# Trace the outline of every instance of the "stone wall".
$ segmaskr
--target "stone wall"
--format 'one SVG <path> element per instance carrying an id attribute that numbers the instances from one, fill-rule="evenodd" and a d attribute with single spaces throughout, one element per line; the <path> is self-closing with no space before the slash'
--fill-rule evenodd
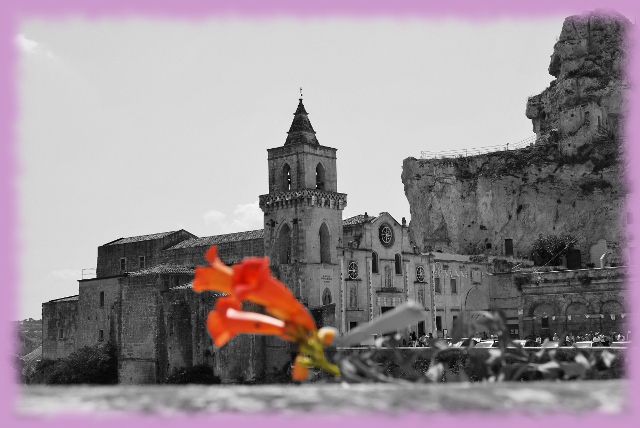
<path id="1" fill-rule="evenodd" d="M 543 272 L 538 274 L 520 273 L 526 280 L 521 280 L 522 294 L 521 306 L 522 310 L 522 326 L 523 337 L 536 334 L 546 335 L 548 334 L 570 332 L 575 335 L 591 332 L 600 332 L 607 334 L 615 332 L 627 335 L 625 273 L 624 268 L 606 268 L 602 269 L 585 269 L 569 271 L 559 271 Z"/>
<path id="2" fill-rule="evenodd" d="M 43 303 L 42 310 L 42 359 L 57 359 L 64 358 L 77 349 L 78 309 L 78 296 L 72 296 Z"/>
<path id="3" fill-rule="evenodd" d="M 117 344 L 119 335 L 120 317 L 120 281 L 124 276 L 115 276 L 117 277 L 99 278 L 79 281 L 79 292 L 78 309 L 79 323 L 77 331 L 77 347 L 92 346 L 101 342 L 110 341 Z"/>
<path id="4" fill-rule="evenodd" d="M 122 281 L 122 321 L 119 361 L 119 382 L 123 384 L 139 384 L 156 383 L 160 380 L 157 368 L 157 340 L 163 326 L 159 322 L 159 278 L 154 275 L 129 277 Z"/>

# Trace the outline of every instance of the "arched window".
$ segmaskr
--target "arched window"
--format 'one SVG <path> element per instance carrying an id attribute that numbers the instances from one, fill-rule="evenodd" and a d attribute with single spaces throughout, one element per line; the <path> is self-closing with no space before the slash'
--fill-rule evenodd
<path id="1" fill-rule="evenodd" d="M 320 250 L 320 263 L 331 263 L 330 238 L 329 232 L 328 228 L 324 222 L 320 228 L 319 232 Z"/>
<path id="2" fill-rule="evenodd" d="M 291 264 L 291 233 L 288 224 L 285 224 L 281 229 L 278 237 L 277 244 L 277 251 L 280 264 Z"/>
<path id="3" fill-rule="evenodd" d="M 325 170 L 321 163 L 318 163 L 317 167 L 316 168 L 316 189 L 323 190 L 325 190 Z"/>
<path id="4" fill-rule="evenodd" d="M 288 191 L 291 190 L 292 186 L 291 169 L 289 165 L 285 163 L 282 170 L 282 186 L 284 191 Z"/>
<path id="5" fill-rule="evenodd" d="M 323 305 L 328 305 L 332 303 L 332 299 L 330 290 L 327 288 L 325 288 L 323 293 L 322 302 Z"/>
<path id="6" fill-rule="evenodd" d="M 400 254 L 396 254 L 395 257 L 395 273 L 398 274 L 402 274 L 402 258 Z"/>
<path id="7" fill-rule="evenodd" d="M 378 254 L 375 252 L 373 252 L 372 255 L 372 273 L 379 273 L 379 261 Z"/>

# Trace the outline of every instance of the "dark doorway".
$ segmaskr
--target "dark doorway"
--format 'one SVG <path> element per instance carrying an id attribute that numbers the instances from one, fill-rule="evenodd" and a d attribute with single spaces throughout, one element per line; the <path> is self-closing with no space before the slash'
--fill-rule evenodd
<path id="1" fill-rule="evenodd" d="M 509 238 L 508 238 L 504 240 L 505 248 L 505 256 L 513 256 L 513 240 Z"/>

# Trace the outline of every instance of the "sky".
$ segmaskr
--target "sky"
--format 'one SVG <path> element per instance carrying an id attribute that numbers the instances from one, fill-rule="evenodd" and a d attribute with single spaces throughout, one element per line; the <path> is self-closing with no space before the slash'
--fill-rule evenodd
<path id="1" fill-rule="evenodd" d="M 546 69 L 565 17 L 576 12 L 475 21 L 461 19 L 387 18 L 210 17 L 195 21 L 161 18 L 32 18 L 22 21 L 14 43 L 20 54 L 17 68 L 19 107 L 16 130 L 19 266 L 19 298 L 17 319 L 40 318 L 42 302 L 77 294 L 83 269 L 96 267 L 97 247 L 118 238 L 184 229 L 199 237 L 262 228 L 258 196 L 268 192 L 267 149 L 283 145 L 302 89 L 304 103 L 320 144 L 337 149 L 338 191 L 349 196 L 343 217 L 387 211 L 398 221 L 411 215 L 401 179 L 403 159 L 420 156 L 421 151 L 441 151 L 513 144 L 533 135 L 531 121 L 524 116 L 527 97 L 542 92 L 553 78 Z"/>

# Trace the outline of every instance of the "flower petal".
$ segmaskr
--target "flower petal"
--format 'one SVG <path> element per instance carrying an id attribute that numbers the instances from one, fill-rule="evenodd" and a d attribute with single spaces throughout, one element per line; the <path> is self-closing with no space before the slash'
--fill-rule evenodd
<path id="1" fill-rule="evenodd" d="M 205 259 L 209 262 L 211 266 L 205 267 L 196 267 L 195 271 L 195 275 L 193 283 L 193 289 L 197 292 L 214 290 L 215 291 L 220 291 L 226 294 L 232 294 L 232 278 L 233 272 L 231 268 L 227 266 L 218 258 L 216 245 L 209 247 L 205 255 Z"/>
<path id="2" fill-rule="evenodd" d="M 303 326 L 309 330 L 316 330 L 315 322 L 307 310 L 295 297 L 289 288 L 271 275 L 268 258 L 249 257 L 245 259 L 239 264 L 233 265 L 233 292 L 240 300 L 249 300 L 264 306 L 269 313 L 285 321 L 290 321 Z"/>
<path id="3" fill-rule="evenodd" d="M 207 328 L 216 346 L 221 347 L 236 335 L 241 333 L 268 334 L 277 335 L 287 339 L 284 329 L 286 324 L 282 321 L 266 315 L 249 312 L 244 312 L 240 310 L 241 303 L 233 297 L 223 297 L 218 299 L 215 310 L 210 312 L 207 319 Z"/>

